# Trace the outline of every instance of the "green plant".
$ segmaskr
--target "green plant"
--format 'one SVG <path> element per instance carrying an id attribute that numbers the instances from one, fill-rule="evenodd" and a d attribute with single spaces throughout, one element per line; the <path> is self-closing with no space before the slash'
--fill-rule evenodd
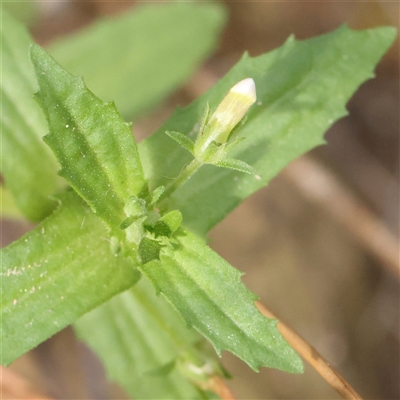
<path id="1" fill-rule="evenodd" d="M 359 85 L 372 76 L 373 68 L 395 37 L 394 28 L 382 28 L 356 32 L 344 27 L 328 35 L 301 42 L 291 38 L 280 48 L 254 59 L 246 55 L 215 86 L 188 107 L 177 110 L 159 130 L 137 146 L 128 125 L 116 111 L 133 118 L 155 104 L 184 79 L 211 48 L 224 19 L 222 9 L 215 5 L 177 4 L 159 8 L 147 7 L 113 22 L 100 22 L 87 32 L 53 45 L 49 50 L 66 70 L 37 45 L 33 45 L 24 30 L 8 16 L 3 14 L 3 128 L 2 171 L 6 186 L 24 216 L 41 224 L 2 251 L 2 363 L 7 364 L 72 322 L 80 338 L 89 344 L 102 359 L 111 378 L 117 380 L 134 398 L 193 398 L 214 396 L 204 388 L 209 377 L 226 374 L 198 332 L 210 341 L 218 353 L 228 349 L 257 370 L 264 365 L 296 373 L 303 371 L 301 360 L 279 334 L 275 320 L 264 318 L 253 305 L 256 298 L 241 282 L 239 273 L 205 244 L 206 233 L 244 199 L 267 184 L 288 162 L 323 142 L 323 134 L 331 124 L 346 113 L 344 105 Z M 243 112 L 225 131 L 215 125 L 214 111 L 234 85 L 250 76 L 256 82 L 257 100 L 242 121 Z M 111 47 L 130 33 L 132 18 L 146 41 L 135 43 L 136 57 L 121 44 L 121 49 Z M 86 75 L 87 85 L 104 100 L 115 100 L 116 104 L 103 102 L 67 71 Z M 36 97 L 47 119 L 31 96 L 40 86 Z M 55 174 L 60 163 L 62 179 Z M 239 109 L 244 99 L 238 99 Z"/>

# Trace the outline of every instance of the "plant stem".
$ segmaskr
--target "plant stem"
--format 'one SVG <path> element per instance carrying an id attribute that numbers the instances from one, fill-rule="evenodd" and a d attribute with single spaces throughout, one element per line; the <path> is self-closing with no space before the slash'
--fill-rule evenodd
<path id="1" fill-rule="evenodd" d="M 165 207 L 169 197 L 173 193 L 187 181 L 204 163 L 196 158 L 189 163 L 189 164 L 184 167 L 180 173 L 171 183 L 166 186 L 165 190 L 160 199 L 158 203 L 159 208 L 161 209 Z"/>

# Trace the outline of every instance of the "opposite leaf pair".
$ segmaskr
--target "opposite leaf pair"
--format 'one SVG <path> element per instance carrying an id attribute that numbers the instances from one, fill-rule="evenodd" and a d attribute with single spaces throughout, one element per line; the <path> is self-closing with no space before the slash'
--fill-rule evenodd
<path id="1" fill-rule="evenodd" d="M 2 304 L 4 349 L 3 362 L 8 363 L 76 319 L 134 284 L 139 276 L 131 261 L 139 256 L 132 245 L 129 260 L 111 253 L 107 241 L 111 239 L 101 220 L 120 241 L 127 239 L 122 230 L 131 228 L 137 218 L 147 221 L 144 236 L 137 236 L 139 245 L 143 242 L 140 270 L 180 313 L 186 322 L 210 340 L 218 352 L 228 350 L 240 357 L 256 370 L 262 365 L 294 372 L 302 371 L 301 361 L 279 334 L 275 321 L 263 318 L 254 305 L 255 296 L 241 283 L 241 274 L 209 248 L 193 232 L 203 236 L 245 198 L 267 184 L 289 161 L 322 142 L 323 132 L 337 119 L 345 114 L 344 104 L 360 83 L 371 76 L 371 70 L 395 35 L 392 28 L 355 32 L 344 27 L 328 35 L 302 42 L 290 39 L 279 49 L 256 58 L 245 57 L 209 91 L 184 110 L 177 110 L 162 128 L 140 144 L 138 150 L 129 125 L 122 121 L 113 105 L 103 103 L 85 87 L 80 79 L 72 77 L 38 47 L 33 48 L 32 58 L 40 88 L 39 97 L 47 115 L 51 133 L 46 140 L 63 168 L 61 174 L 84 200 L 71 193 L 65 197 L 59 209 L 42 224 L 3 252 L 3 273 L 8 286 Z M 263 175 L 261 179 L 227 170 L 205 167 L 166 202 L 174 187 L 169 186 L 169 176 L 177 176 L 187 160 L 185 152 L 165 137 L 164 131 L 191 132 L 207 102 L 214 106 L 220 103 L 223 96 L 235 83 L 250 75 L 256 80 L 259 100 L 250 112 L 248 120 L 241 133 L 248 139 L 234 149 L 235 155 L 254 166 Z M 176 133 L 180 145 L 195 153 L 199 163 L 221 163 L 228 147 L 229 128 L 208 140 L 207 131 L 218 122 L 206 112 L 201 136 L 196 144 Z M 142 215 L 126 208 L 132 199 L 139 199 L 149 180 L 155 188 L 163 186 L 169 190 L 154 189 L 153 197 L 160 191 L 156 206 L 162 213 L 151 219 L 148 211 Z M 168 211 L 175 208 L 182 212 L 185 229 L 179 227 L 174 233 L 173 253 L 168 246 L 153 250 L 147 241 L 169 236 L 180 223 L 180 214 L 173 214 L 170 222 Z M 100 319 L 91 322 L 86 341 L 92 342 L 92 330 L 105 331 L 104 320 Z M 106 358 L 111 357 L 108 348 L 104 346 L 99 352 Z M 125 348 L 118 353 L 119 359 L 125 359 Z M 208 143 L 206 151 L 200 143 Z"/>

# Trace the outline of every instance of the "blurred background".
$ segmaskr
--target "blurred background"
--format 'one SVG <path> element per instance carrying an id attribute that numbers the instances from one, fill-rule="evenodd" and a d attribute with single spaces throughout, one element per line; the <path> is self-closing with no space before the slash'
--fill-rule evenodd
<path id="1" fill-rule="evenodd" d="M 399 399 L 399 250 L 399 43 L 397 40 L 378 66 L 375 78 L 362 86 L 348 104 L 349 115 L 335 124 L 326 134 L 327 145 L 316 149 L 290 165 L 264 189 L 252 196 L 211 232 L 211 246 L 234 266 L 246 273 L 243 279 L 250 289 L 260 296 L 260 300 L 311 343 L 350 383 L 366 399 Z M 285 2 L 225 2 L 229 18 L 217 50 L 182 89 L 175 93 L 149 116 L 134 122 L 134 134 L 138 141 L 149 135 L 163 123 L 177 104 L 184 106 L 211 86 L 239 60 L 244 51 L 256 56 L 280 46 L 293 33 L 297 39 L 305 39 L 331 31 L 345 23 L 355 30 L 385 25 L 399 26 L 400 3 L 379 1 L 359 2 Z M 101 366 L 91 352 L 75 339 L 69 327 L 13 363 L 11 369 L 32 385 L 35 390 L 57 399 L 121 399 L 127 397 L 117 385 L 106 382 Z M 264 368 L 258 375 L 233 355 L 223 354 L 222 362 L 235 378 L 228 383 L 237 399 L 336 399 L 340 396 L 307 364 L 305 374 L 297 376 Z M 135 1 L 53 1 L 9 4 L 27 24 L 35 40 L 42 45 L 81 28 L 100 17 L 120 13 L 138 5 Z M 3 245 L 8 244 L 31 226 L 3 221 Z"/>

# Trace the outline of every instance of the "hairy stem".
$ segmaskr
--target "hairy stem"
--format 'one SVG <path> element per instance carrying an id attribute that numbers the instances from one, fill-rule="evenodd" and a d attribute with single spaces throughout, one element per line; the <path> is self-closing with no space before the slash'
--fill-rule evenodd
<path id="1" fill-rule="evenodd" d="M 170 196 L 190 178 L 204 163 L 196 158 L 189 163 L 189 164 L 184 167 L 180 173 L 171 183 L 167 185 L 164 192 L 159 200 L 158 205 L 160 209 L 166 208 L 167 203 Z"/>

